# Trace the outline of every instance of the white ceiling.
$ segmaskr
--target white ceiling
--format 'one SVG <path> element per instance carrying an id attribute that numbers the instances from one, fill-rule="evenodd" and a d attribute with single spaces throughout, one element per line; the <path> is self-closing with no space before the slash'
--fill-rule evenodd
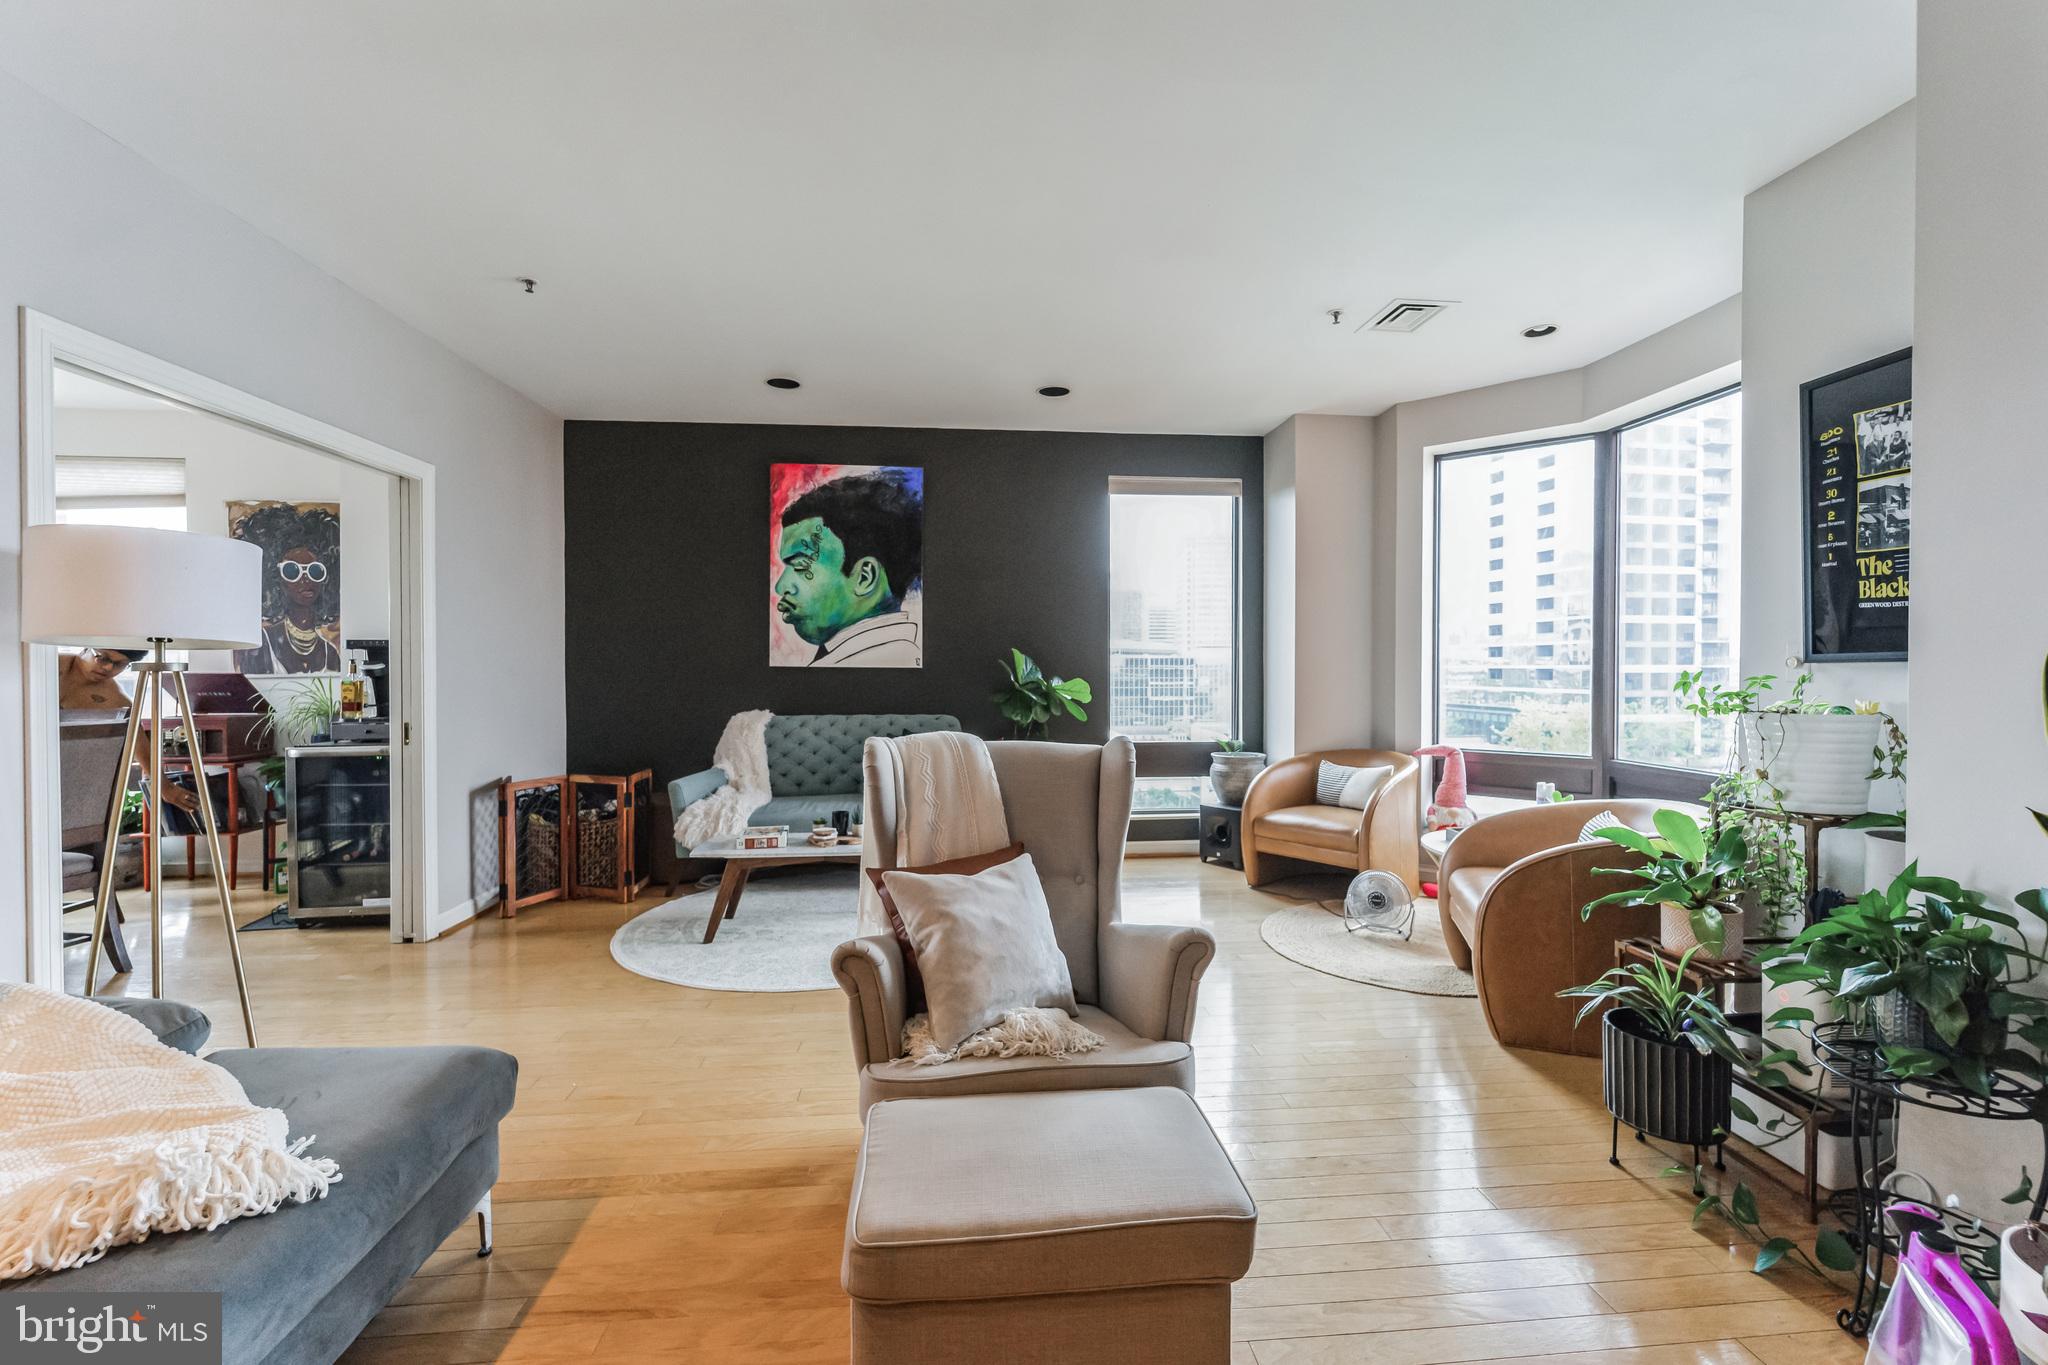
<path id="1" fill-rule="evenodd" d="M 576 417 L 1258 433 L 1297 411 L 1373 413 L 1391 402 L 1584 364 L 1739 290 L 1741 196 L 1912 96 L 1913 0 L 1352 0 L 581 0 L 333 0 L 320 4 L 0 0 L 0 65 L 556 413 Z M 1351 325 L 1395 295 L 1461 301 L 1415 335 L 1355 335 Z M 1517 335 L 1537 321 L 1562 329 L 1541 343 Z M 796 394 L 764 387 L 774 373 L 803 379 Z M 1055 382 L 1075 391 L 1058 402 L 1032 392 Z"/>

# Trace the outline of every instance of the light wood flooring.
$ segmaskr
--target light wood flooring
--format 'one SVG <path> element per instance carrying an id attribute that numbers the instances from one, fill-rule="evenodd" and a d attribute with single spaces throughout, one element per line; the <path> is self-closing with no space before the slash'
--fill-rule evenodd
<path id="1" fill-rule="evenodd" d="M 343 1359 L 350 1365 L 465 1365 L 469 1362 L 844 1362 L 847 1311 L 837 1282 L 842 1224 L 858 1130 L 844 1000 L 838 991 L 772 995 L 699 992 L 642 979 L 615 966 L 606 948 L 614 928 L 659 897 L 630 908 L 595 901 L 533 907 L 511 922 L 489 917 L 424 947 L 392 946 L 379 928 L 243 934 L 264 1043 L 275 1045 L 473 1043 L 503 1047 L 521 1059 L 519 1099 L 504 1127 L 495 1257 L 478 1262 L 467 1233 L 451 1238 Z M 1491 1360 L 1816 1365 L 1861 1360 L 1862 1348 L 1834 1327 L 1839 1297 L 1789 1267 L 1758 1278 L 1722 1223 L 1689 1228 L 1690 1196 L 1656 1149 L 1623 1143 L 1624 1169 L 1610 1168 L 1596 1062 L 1502 1049 L 1488 1037 L 1475 1001 L 1403 995 L 1322 975 L 1280 959 L 1258 940 L 1259 916 L 1280 901 L 1191 858 L 1132 860 L 1125 871 L 1128 918 L 1209 925 L 1222 948 L 1200 991 L 1198 1050 L 1201 1099 L 1261 1204 L 1258 1257 L 1236 1294 L 1234 1365 Z M 240 1041 L 217 915 L 209 900 L 174 882 L 167 948 L 168 993 L 207 1008 L 219 1047 Z M 1792 1197 L 1755 1179 L 1772 1232 L 1809 1236 Z M 141 954 L 131 991 L 147 993 L 146 910 L 130 921 Z M 260 915 L 269 898 L 244 894 L 236 918 Z"/>

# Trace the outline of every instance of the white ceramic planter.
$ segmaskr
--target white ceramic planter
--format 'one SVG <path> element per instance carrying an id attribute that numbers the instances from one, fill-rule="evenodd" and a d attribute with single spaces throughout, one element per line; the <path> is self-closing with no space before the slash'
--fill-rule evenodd
<path id="1" fill-rule="evenodd" d="M 1266 755 L 1257 751 L 1218 752 L 1211 753 L 1210 781 L 1221 804 L 1228 806 L 1241 806 L 1252 781 L 1266 765 Z"/>
<path id="2" fill-rule="evenodd" d="M 1714 953 L 1701 946 L 1691 927 L 1690 916 L 1686 908 L 1667 902 L 1660 905 L 1660 942 L 1664 948 L 1680 953 L 1699 946 L 1698 959 L 1719 961 L 1739 958 L 1743 953 L 1745 913 L 1738 909 L 1723 906 L 1725 937 L 1721 952 Z"/>
<path id="3" fill-rule="evenodd" d="M 2048 1271 L 2048 1237 L 2040 1226 L 2022 1222 L 2007 1228 L 2001 1238 L 2001 1271 L 1999 1305 L 2001 1316 L 2012 1333 L 2016 1345 L 2029 1361 L 2048 1361 L 2048 1336 L 2034 1321 L 2033 1315 L 2048 1316 L 2048 1292 L 2044 1292 L 2044 1271 Z"/>
<path id="4" fill-rule="evenodd" d="M 1812 814 L 1854 815 L 1867 811 L 1873 753 L 1882 740 L 1882 718 L 1876 715 L 1798 714 L 1757 713 L 1747 718 L 1752 732 L 1751 763 L 1768 769 L 1771 782 L 1780 789 L 1785 810 Z"/>

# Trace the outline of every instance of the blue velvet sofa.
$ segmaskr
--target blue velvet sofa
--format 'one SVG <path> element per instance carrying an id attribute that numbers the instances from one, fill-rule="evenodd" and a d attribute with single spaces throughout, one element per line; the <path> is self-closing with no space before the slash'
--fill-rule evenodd
<path id="1" fill-rule="evenodd" d="M 792 829 L 805 830 L 819 817 L 829 818 L 834 810 L 849 810 L 857 820 L 861 809 L 863 748 L 868 737 L 960 730 L 959 720 L 948 715 L 873 714 L 823 714 L 815 715 L 777 715 L 768 721 L 765 738 L 772 798 L 752 812 L 750 824 L 788 824 Z M 672 781 L 668 787 L 671 811 L 678 815 L 689 805 L 713 794 L 728 783 L 728 774 L 715 767 Z M 690 857 L 690 849 L 678 844 L 677 859 Z"/>
<path id="2" fill-rule="evenodd" d="M 489 1255 L 489 1195 L 498 1171 L 498 1123 L 513 1106 L 517 1059 L 491 1048 L 445 1047 L 221 1050 L 207 1059 L 238 1077 L 252 1103 L 285 1111 L 291 1136 L 317 1135 L 311 1153 L 336 1159 L 343 1175 L 324 1198 L 214 1229 L 166 1235 L 114 1250 L 98 1261 L 58 1273 L 0 1283 L 0 1293 L 37 1289 L 79 1292 L 202 1291 L 222 1294 L 222 1365 L 324 1365 L 335 1360 L 447 1237 L 477 1217 L 481 1255 Z M 211 1031 L 203 1012 L 167 1001 L 103 1001 L 143 1021 L 167 1043 L 195 1053 Z"/>

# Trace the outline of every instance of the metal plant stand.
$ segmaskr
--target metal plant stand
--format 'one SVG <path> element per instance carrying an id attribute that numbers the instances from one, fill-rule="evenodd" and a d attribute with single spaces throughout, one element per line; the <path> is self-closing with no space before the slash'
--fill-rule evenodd
<path id="1" fill-rule="evenodd" d="M 1853 1025 L 1839 1023 L 1821 1025 L 1812 1032 L 1818 1065 L 1849 1087 L 1844 1101 L 1849 1114 L 1851 1151 L 1858 1177 L 1856 1190 L 1842 1192 L 1852 1203 L 1845 1213 L 1851 1245 L 1859 1256 L 1855 1301 L 1836 1315 L 1839 1326 L 1859 1339 L 1866 1334 L 1889 1292 L 1885 1273 L 1901 1248 L 1884 1219 L 1885 1181 L 1896 1166 L 1896 1133 L 1901 1107 L 1908 1106 L 1989 1121 L 2032 1121 L 2042 1129 L 2044 1169 L 2048 1169 L 2048 1088 L 2004 1070 L 1990 1072 L 1990 1094 L 1981 1095 L 1944 1080 L 1896 1078 L 1885 1069 L 1881 1040 Z M 1966 1268 L 1989 1288 L 1997 1281 L 1997 1240 L 1968 1217 L 1944 1216 Z M 2048 1200 L 2048 1178 L 2035 1192 L 2029 1218 L 2038 1221 Z"/>

